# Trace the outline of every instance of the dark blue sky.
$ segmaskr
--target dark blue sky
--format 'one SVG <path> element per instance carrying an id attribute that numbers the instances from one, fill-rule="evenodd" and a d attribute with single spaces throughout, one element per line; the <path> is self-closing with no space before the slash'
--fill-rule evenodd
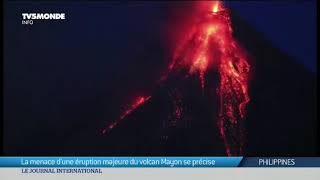
<path id="1" fill-rule="evenodd" d="M 68 36 L 69 41 L 65 41 L 63 45 L 67 48 L 74 45 L 78 40 L 82 43 L 101 45 L 101 41 L 112 41 L 115 46 L 119 45 L 123 48 L 123 42 L 129 44 L 144 35 L 148 37 L 151 28 L 155 29 L 161 27 L 161 23 L 167 20 L 165 16 L 166 8 L 166 3 L 131 3 L 130 5 L 113 3 L 107 3 L 103 2 L 88 3 L 84 2 L 80 3 L 53 4 L 47 3 L 38 4 L 34 3 L 30 4 L 26 3 L 19 5 L 19 3 L 12 3 L 12 7 L 9 19 L 10 23 L 17 25 L 15 21 L 20 20 L 20 12 L 34 10 L 65 11 L 69 17 L 69 21 L 61 27 L 61 24 L 56 24 L 50 27 L 38 27 L 42 29 L 51 29 L 46 34 L 52 34 L 49 36 L 45 36 L 59 43 L 55 35 L 61 30 L 64 35 Z M 316 1 L 311 0 L 309 1 L 262 1 L 258 2 L 252 1 L 229 1 L 225 3 L 236 11 L 249 23 L 258 31 L 262 32 L 273 45 L 288 53 L 312 72 L 316 72 Z M 12 31 L 20 30 L 21 36 L 26 36 L 33 35 L 31 31 L 28 27 L 24 27 L 20 25 Z M 114 47 L 115 51 L 122 48 Z M 120 41 L 115 41 L 116 37 Z M 132 45 L 126 45 L 127 48 Z M 120 42 L 122 44 L 114 44 Z"/>
<path id="2" fill-rule="evenodd" d="M 235 10 L 249 23 L 255 27 L 255 29 L 261 32 L 277 47 L 288 53 L 309 69 L 314 72 L 316 71 L 316 55 L 317 57 L 316 46 L 317 32 L 316 13 L 317 9 L 315 0 L 307 1 L 257 1 L 251 1 L 240 2 L 232 1 L 226 3 Z"/>

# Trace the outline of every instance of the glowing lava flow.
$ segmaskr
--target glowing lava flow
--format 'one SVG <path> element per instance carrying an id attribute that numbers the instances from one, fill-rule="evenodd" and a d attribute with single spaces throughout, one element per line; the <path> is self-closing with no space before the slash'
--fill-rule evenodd
<path id="1" fill-rule="evenodd" d="M 131 104 L 129 108 L 122 114 L 118 120 L 110 124 L 107 128 L 102 131 L 103 135 L 104 134 L 108 131 L 112 130 L 115 127 L 124 119 L 129 115 L 135 110 L 142 105 L 148 101 L 151 97 L 152 96 L 148 96 L 146 97 L 139 97 L 135 100 L 133 104 Z"/>
<path id="2" fill-rule="evenodd" d="M 182 44 L 187 46 L 182 47 L 178 47 L 175 53 L 176 58 L 170 66 L 172 69 L 185 67 L 189 69 L 189 73 L 192 74 L 197 73 L 201 83 L 201 88 L 204 89 L 205 83 L 205 76 L 209 68 L 217 69 L 220 75 L 220 83 L 217 89 L 217 93 L 220 100 L 219 108 L 218 123 L 220 134 L 224 141 L 227 155 L 239 155 L 243 153 L 244 139 L 243 126 L 240 120 L 245 118 L 245 108 L 250 99 L 248 93 L 248 78 L 250 69 L 245 52 L 239 46 L 232 36 L 232 29 L 228 10 L 224 8 L 221 1 L 215 1 L 211 12 L 205 16 L 201 22 L 193 27 L 187 39 Z"/>
<path id="3" fill-rule="evenodd" d="M 242 124 L 238 121 L 245 118 L 245 108 L 250 99 L 248 93 L 248 79 L 250 68 L 247 59 L 246 55 L 242 49 L 238 45 L 232 36 L 232 31 L 231 24 L 229 18 L 229 14 L 226 12 L 223 17 L 226 22 L 223 24 L 225 25 L 222 33 L 217 36 L 216 40 L 219 45 L 221 53 L 220 62 L 218 67 L 220 76 L 220 85 L 218 89 L 218 93 L 220 100 L 220 108 L 218 125 L 220 129 L 220 133 L 225 142 L 226 150 L 227 155 L 241 155 L 243 152 L 244 140 L 244 136 Z"/>
<path id="4" fill-rule="evenodd" d="M 223 6 L 221 1 L 214 1 L 211 11 L 205 14 L 201 22 L 192 27 L 184 42 L 179 46 L 173 56 L 173 61 L 169 66 L 167 75 L 160 79 L 165 80 L 170 72 L 178 70 L 182 68 L 187 69 L 190 75 L 197 74 L 199 78 L 202 92 L 205 88 L 206 83 L 210 84 L 210 82 L 206 82 L 206 76 L 209 69 L 214 69 L 218 71 L 220 76 L 220 81 L 216 91 L 220 101 L 219 105 L 218 124 L 220 134 L 225 144 L 226 152 L 227 156 L 236 155 L 241 155 L 243 152 L 244 141 L 243 126 L 241 120 L 245 118 L 245 108 L 250 99 L 248 93 L 248 80 L 250 68 L 247 59 L 246 54 L 237 43 L 232 36 L 232 31 L 229 11 Z M 119 122 L 125 118 L 136 109 L 149 100 L 151 96 L 146 97 L 141 97 L 127 110 L 121 115 L 119 120 L 108 126 L 104 131 L 104 134 L 107 129 L 113 129 Z M 177 119 L 181 119 L 182 108 L 177 106 L 174 110 Z"/>

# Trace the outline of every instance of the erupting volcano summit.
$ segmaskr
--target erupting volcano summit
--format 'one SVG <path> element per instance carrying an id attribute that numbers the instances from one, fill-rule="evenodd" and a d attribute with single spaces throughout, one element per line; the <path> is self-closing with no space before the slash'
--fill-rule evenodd
<path id="1" fill-rule="evenodd" d="M 225 145 L 225 153 L 229 156 L 241 155 L 243 151 L 245 139 L 243 121 L 246 117 L 245 108 L 250 99 L 248 92 L 248 82 L 250 71 L 250 67 L 246 53 L 238 44 L 232 35 L 232 30 L 229 10 L 223 6 L 222 1 L 215 1 L 210 3 L 212 8 L 204 12 L 204 15 L 199 22 L 193 25 L 190 29 L 186 29 L 187 34 L 182 43 L 178 44 L 172 57 L 172 62 L 168 65 L 168 70 L 163 77 L 160 78 L 160 84 L 166 83 L 170 77 L 178 73 L 184 73 L 183 78 L 187 79 L 192 77 L 197 76 L 199 81 L 199 88 L 201 88 L 201 96 L 205 96 L 203 91 L 212 91 L 213 83 L 215 88 L 212 93 L 216 94 L 218 101 L 217 105 L 213 108 L 217 107 L 216 122 L 219 129 L 220 136 Z M 172 122 L 180 121 L 186 118 L 184 105 L 190 101 L 185 101 L 184 94 L 179 92 L 179 88 L 175 90 L 178 92 L 171 96 L 173 105 L 170 113 L 168 116 Z M 152 100 L 153 95 L 142 97 L 138 97 L 135 102 L 128 106 L 128 109 L 121 114 L 119 119 L 111 123 L 103 130 L 103 134 L 107 133 L 128 117 L 133 112 L 147 102 Z M 215 71 L 217 78 L 207 78 L 212 74 L 208 71 Z M 215 79 L 219 82 L 209 82 Z"/>

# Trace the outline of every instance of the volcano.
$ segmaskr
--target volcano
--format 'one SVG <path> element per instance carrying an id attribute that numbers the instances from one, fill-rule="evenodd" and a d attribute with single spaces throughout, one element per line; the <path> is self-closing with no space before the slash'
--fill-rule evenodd
<path id="1" fill-rule="evenodd" d="M 127 104 L 125 109 L 118 119 L 108 123 L 101 133 L 105 136 L 105 154 L 120 155 L 180 155 L 187 156 L 194 155 L 198 156 L 221 155 L 235 156 L 242 155 L 257 155 L 302 156 L 314 155 L 316 146 L 315 131 L 309 131 L 315 128 L 315 78 L 294 61 L 291 57 L 276 49 L 235 14 L 224 7 L 220 1 L 215 1 L 211 10 L 205 11 L 200 21 L 190 28 L 190 32 L 183 43 L 177 47 L 167 71 L 160 79 L 157 87 L 152 93 L 137 97 L 134 101 Z"/>
<path id="2" fill-rule="evenodd" d="M 5 47 L 4 66 L 4 133 L 3 154 L 9 156 L 55 156 L 59 155 L 102 156 L 234 156 L 238 155 L 253 156 L 319 156 L 317 135 L 316 100 L 316 74 L 307 70 L 301 61 L 308 65 L 315 60 L 303 49 L 297 49 L 297 56 L 307 55 L 302 59 L 297 59 L 278 47 L 246 21 L 233 9 L 228 9 L 228 4 L 245 11 L 256 8 L 247 15 L 261 10 L 261 16 L 248 20 L 267 20 L 263 31 L 268 32 L 276 38 L 275 30 L 283 28 L 275 18 L 274 10 L 283 13 L 287 19 L 299 4 L 286 3 L 282 4 L 275 3 L 259 4 L 226 2 L 225 6 L 214 1 L 174 1 L 157 3 L 153 2 L 140 2 L 113 4 L 107 3 L 91 5 L 67 4 L 68 14 L 72 14 L 69 20 L 57 23 L 36 24 L 36 32 L 16 22 L 17 14 L 21 14 L 21 9 L 31 10 L 45 8 L 40 4 L 4 4 L 9 11 L 5 11 L 4 42 Z M 289 28 L 294 22 L 298 28 L 276 41 L 290 49 L 306 43 L 312 36 L 313 19 L 312 4 L 307 3 L 302 5 L 293 17 L 282 23 Z M 66 4 L 57 4 L 52 9 L 66 9 Z M 299 35 L 294 33 L 305 25 Z M 284 39 L 295 34 L 298 39 L 292 38 Z M 306 32 L 310 33 L 303 41 Z M 87 26 L 82 26 L 85 19 Z"/>

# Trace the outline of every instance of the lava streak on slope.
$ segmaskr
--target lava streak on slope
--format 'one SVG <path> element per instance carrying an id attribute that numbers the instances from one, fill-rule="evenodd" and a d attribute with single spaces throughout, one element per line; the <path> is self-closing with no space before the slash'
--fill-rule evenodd
<path id="1" fill-rule="evenodd" d="M 248 92 L 248 79 L 250 70 L 250 66 L 245 52 L 237 43 L 233 37 L 231 24 L 229 10 L 224 7 L 221 1 L 215 1 L 210 3 L 211 8 L 206 10 L 198 23 L 186 30 L 188 33 L 183 42 L 177 46 L 173 55 L 173 59 L 168 68 L 168 72 L 160 79 L 165 82 L 167 78 L 172 73 L 183 69 L 187 69 L 186 79 L 192 75 L 197 75 L 200 82 L 199 84 L 203 94 L 204 90 L 214 82 L 208 82 L 207 78 L 209 70 L 214 70 L 218 72 L 220 82 L 215 92 L 219 100 L 219 112 L 217 116 L 218 120 L 217 123 L 220 135 L 224 142 L 227 156 L 242 155 L 244 144 L 244 129 L 242 121 L 245 117 L 245 108 L 250 99 Z M 121 115 L 119 119 L 104 129 L 104 133 L 112 129 L 132 112 L 149 100 L 151 96 L 146 97 L 141 97 L 134 103 Z M 175 103 L 172 112 L 177 114 L 171 117 L 182 117 L 181 107 Z M 181 97 L 172 99 L 181 103 Z"/>
<path id="2" fill-rule="evenodd" d="M 129 115 L 136 109 L 148 101 L 151 97 L 151 96 L 144 97 L 142 96 L 137 98 L 136 98 L 134 102 L 121 114 L 120 118 L 116 121 L 115 121 L 108 126 L 108 127 L 103 130 L 103 134 L 107 133 L 107 131 L 109 131 L 113 129 L 115 127 L 124 119 Z"/>

